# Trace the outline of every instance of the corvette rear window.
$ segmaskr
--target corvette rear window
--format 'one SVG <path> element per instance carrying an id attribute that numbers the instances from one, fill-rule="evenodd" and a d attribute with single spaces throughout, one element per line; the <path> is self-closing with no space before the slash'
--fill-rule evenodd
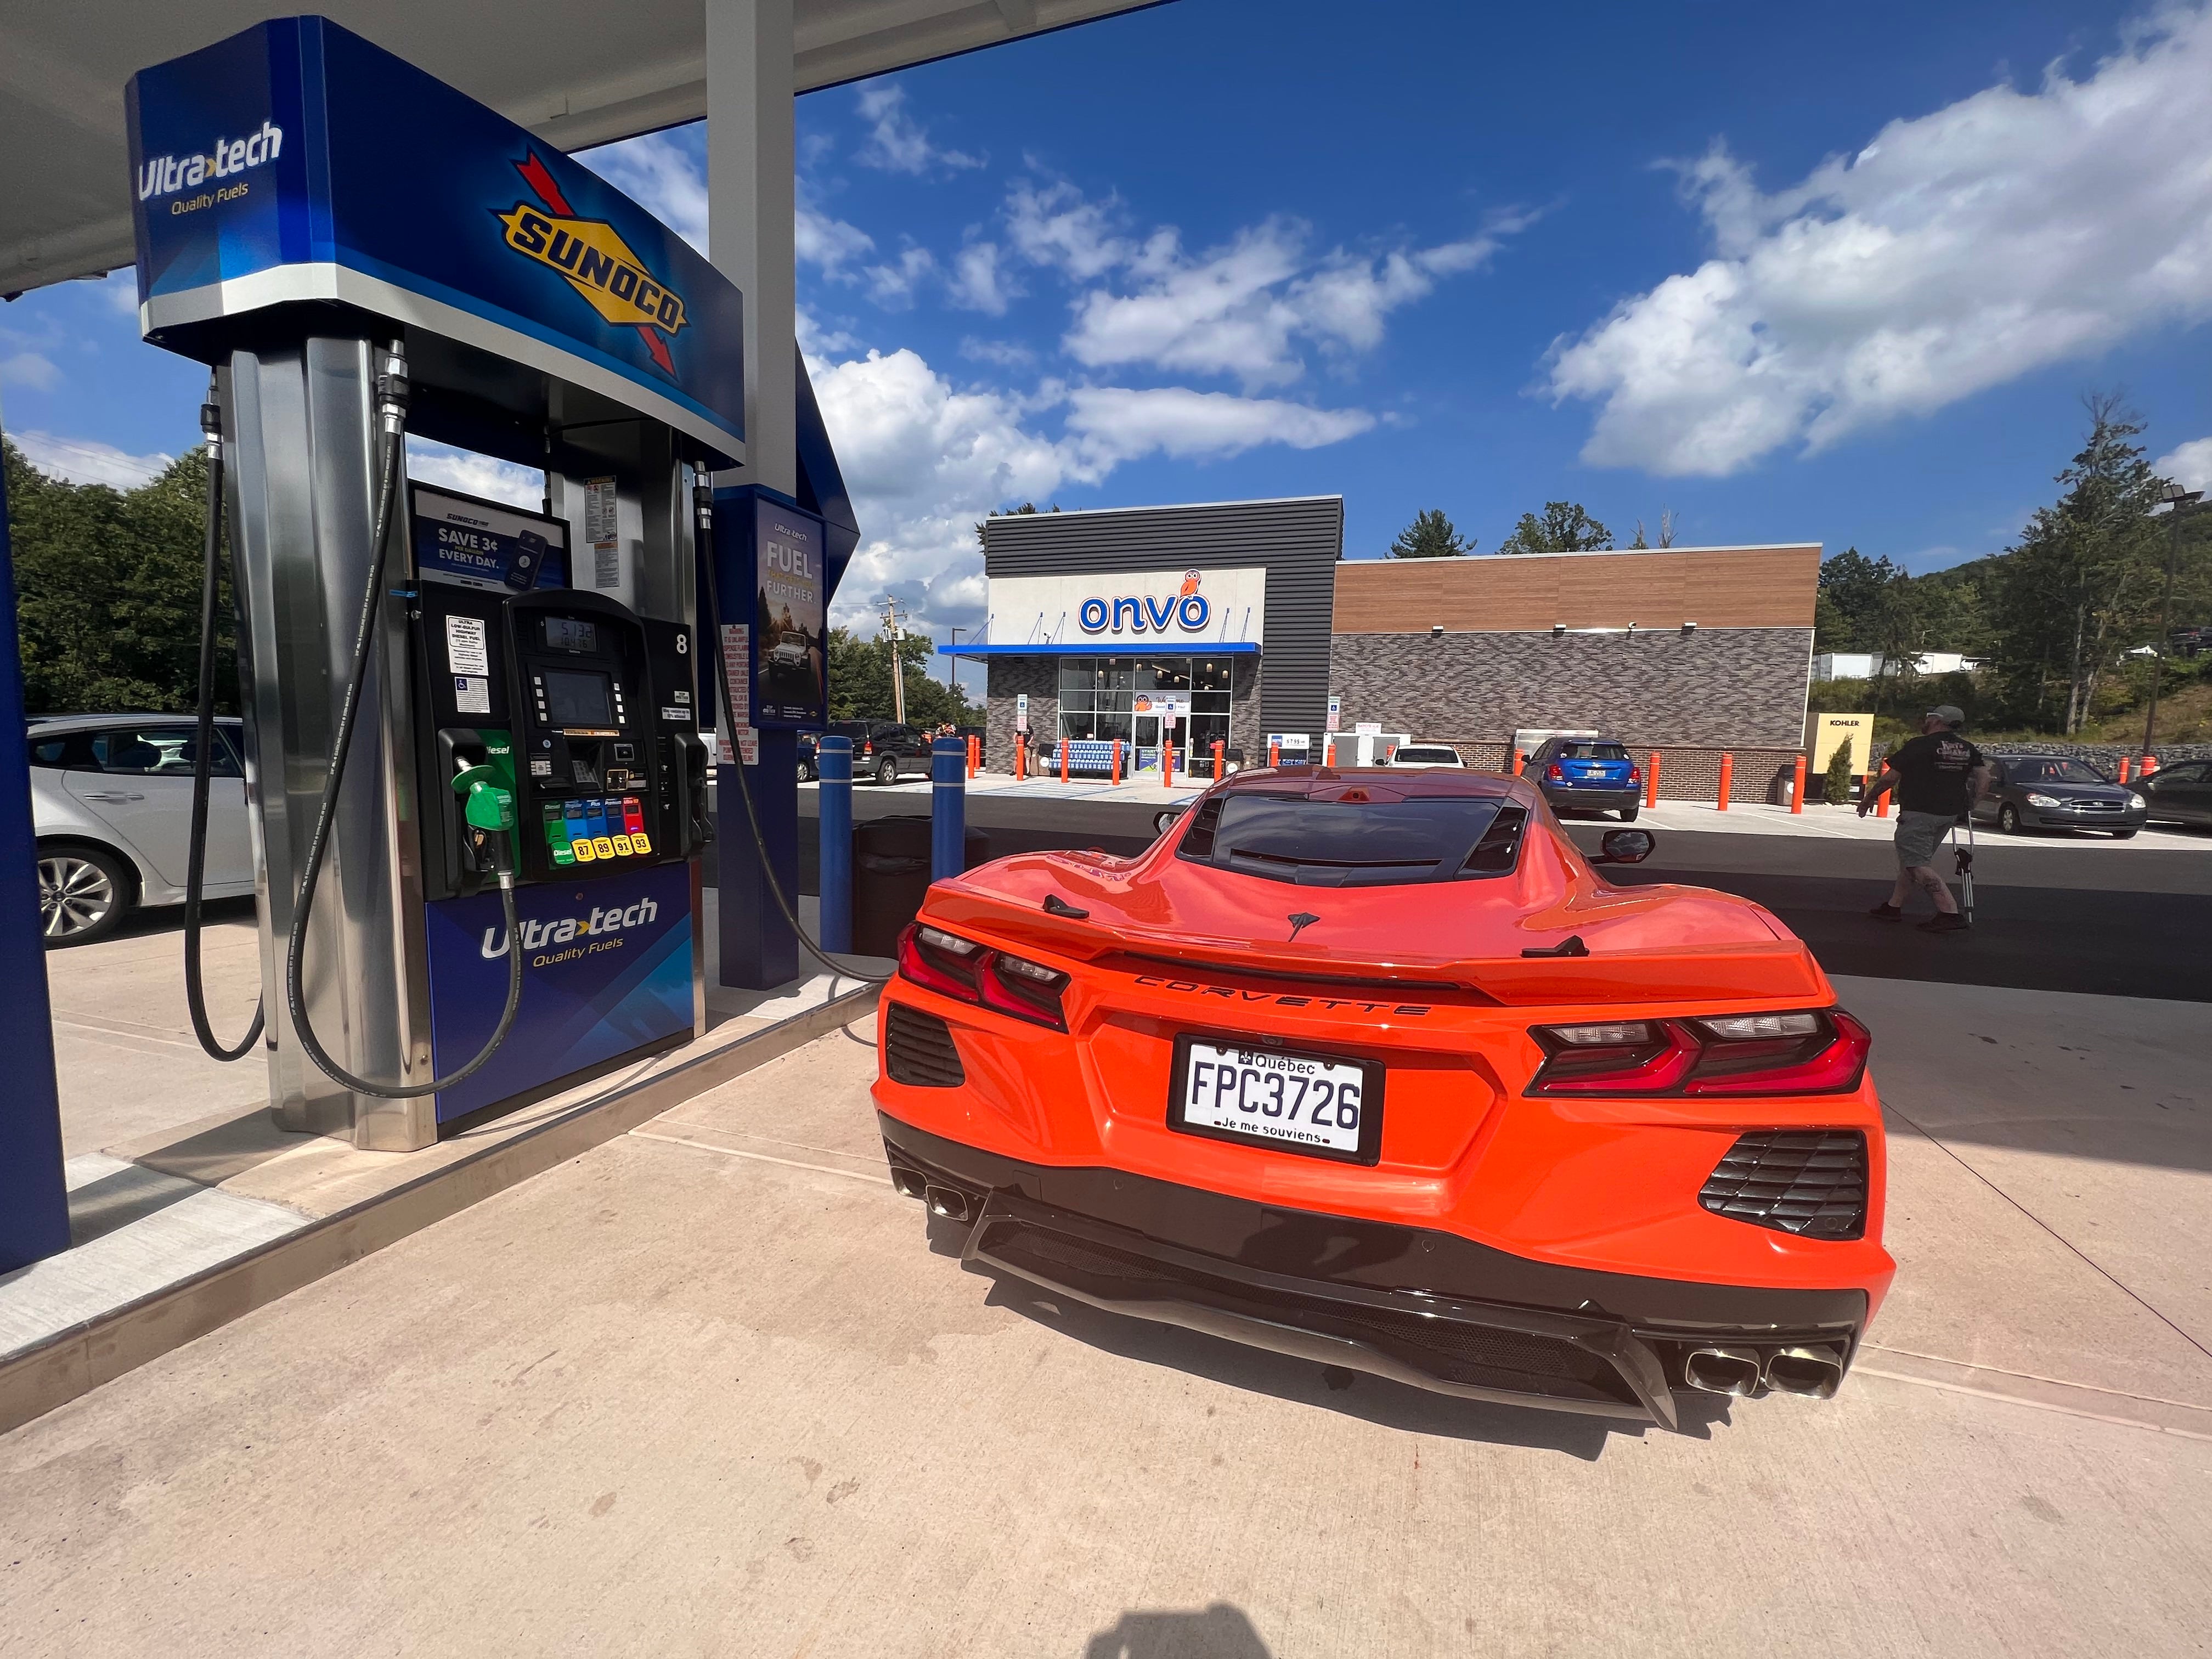
<path id="1" fill-rule="evenodd" d="M 1485 878 L 1507 874 L 1516 866 L 1525 819 L 1523 809 L 1494 798 L 1429 798 L 1395 801 L 1326 800 L 1254 793 L 1218 797 L 1201 806 L 1178 848 L 1178 857 L 1243 873 L 1303 885 L 1362 886 Z"/>

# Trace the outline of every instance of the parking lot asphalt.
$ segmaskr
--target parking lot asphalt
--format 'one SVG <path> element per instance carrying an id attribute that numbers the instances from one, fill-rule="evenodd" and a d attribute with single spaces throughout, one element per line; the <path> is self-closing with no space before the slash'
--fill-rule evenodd
<path id="1" fill-rule="evenodd" d="M 2212 1222 L 2203 1097 L 2192 1078 L 2212 1014 L 2160 1005 L 1982 988 L 1944 994 L 1874 980 L 1842 988 L 1875 1030 L 1878 1076 L 1894 1106 L 1890 1237 L 1899 1285 L 1838 1399 L 1700 1402 L 1681 1435 L 1462 1402 L 1068 1304 L 959 1265 L 959 1237 L 888 1187 L 866 1089 L 876 1065 L 868 1026 L 833 1035 L 194 1342 L 0 1439 L 0 1649 L 44 1655 L 608 1653 L 1263 1659 L 1401 1655 L 2092 1655 L 2197 1652 L 2212 1620 L 2212 1358 L 2202 1257 L 2170 1248 Z"/>

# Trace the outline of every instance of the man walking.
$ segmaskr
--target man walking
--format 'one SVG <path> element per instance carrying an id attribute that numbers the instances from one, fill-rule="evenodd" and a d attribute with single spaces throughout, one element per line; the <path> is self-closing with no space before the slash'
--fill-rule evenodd
<path id="1" fill-rule="evenodd" d="M 1923 931 L 1948 933 L 1966 927 L 1948 884 L 1934 866 L 1936 856 L 1950 827 L 1967 814 L 1985 789 L 1992 769 L 1984 754 L 1959 729 L 1966 723 L 1963 710 L 1953 705 L 1930 708 L 1923 717 L 1922 733 L 1885 758 L 1882 772 L 1863 795 L 1857 811 L 1863 818 L 1889 788 L 1897 787 L 1899 810 L 1894 839 L 1899 869 L 1888 899 L 1868 913 L 1877 920 L 1893 922 L 1901 920 L 1905 902 L 1915 884 L 1926 890 L 1938 914 L 1920 925 Z"/>

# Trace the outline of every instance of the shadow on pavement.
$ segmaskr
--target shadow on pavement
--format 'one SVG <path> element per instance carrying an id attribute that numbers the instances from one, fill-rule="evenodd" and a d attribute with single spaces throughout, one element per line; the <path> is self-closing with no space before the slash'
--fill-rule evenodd
<path id="1" fill-rule="evenodd" d="M 1272 1651 L 1240 1608 L 1218 1601 L 1200 1611 L 1134 1611 L 1125 1613 L 1114 1626 L 1096 1634 L 1085 1644 L 1082 1659 L 1273 1659 Z"/>

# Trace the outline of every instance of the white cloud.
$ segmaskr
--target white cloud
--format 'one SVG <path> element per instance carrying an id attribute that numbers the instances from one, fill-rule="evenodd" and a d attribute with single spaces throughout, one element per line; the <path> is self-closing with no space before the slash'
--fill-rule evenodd
<path id="1" fill-rule="evenodd" d="M 60 371 L 48 357 L 36 351 L 20 351 L 0 360 L 0 386 L 16 385 L 40 391 L 52 390 L 61 380 Z"/>
<path id="2" fill-rule="evenodd" d="M 2212 436 L 2184 443 L 2154 463 L 2154 471 L 2161 477 L 2180 483 L 2185 489 L 2212 490 Z"/>
<path id="3" fill-rule="evenodd" d="M 948 287 L 948 297 L 955 307 L 1000 316 L 1006 313 L 1010 301 L 1022 292 L 1003 264 L 1000 247 L 988 240 L 968 243 L 953 258 L 953 275 Z"/>
<path id="4" fill-rule="evenodd" d="M 172 465 L 176 457 L 162 452 L 136 455 L 95 440 L 60 437 L 40 430 L 10 431 L 8 434 L 31 465 L 49 477 L 78 484 L 104 484 L 122 491 L 144 485 Z"/>
<path id="5" fill-rule="evenodd" d="M 1072 357 L 1091 368 L 1141 363 L 1165 371 L 1234 375 L 1249 389 L 1294 381 L 1306 371 L 1300 343 L 1308 341 L 1328 353 L 1366 351 L 1381 343 L 1387 314 L 1432 292 L 1438 280 L 1479 268 L 1495 253 L 1503 238 L 1530 222 L 1529 215 L 1498 216 L 1478 235 L 1428 248 L 1400 247 L 1372 257 L 1336 248 L 1317 257 L 1310 251 L 1310 228 L 1295 219 L 1272 217 L 1200 255 L 1186 254 L 1176 229 L 1163 227 L 1139 240 L 1119 229 L 1123 216 L 1116 198 L 1092 203 L 1065 182 L 1042 187 L 1024 180 L 1010 190 L 1006 208 L 1009 240 L 1023 255 L 1082 284 L 1120 271 L 1120 285 L 1093 287 L 1073 301 L 1074 323 L 1062 343 Z"/>
<path id="6" fill-rule="evenodd" d="M 655 133 L 577 153 L 574 157 L 629 196 L 703 254 L 708 247 L 708 200 L 705 176 L 690 153 L 666 134 Z"/>
<path id="7" fill-rule="evenodd" d="M 975 362 L 986 362 L 1004 368 L 1025 368 L 1036 363 L 1036 354 L 1030 349 L 1013 341 L 988 340 L 969 335 L 962 340 L 959 349 L 963 356 Z"/>
<path id="8" fill-rule="evenodd" d="M 1276 399 L 1249 398 L 1178 387 L 1137 389 L 1098 387 L 1076 389 L 1068 394 L 1067 430 L 1076 438 L 1075 450 L 1090 465 L 1102 469 L 1158 451 L 1177 459 L 1223 459 L 1272 441 L 1305 450 L 1340 441 L 1373 428 L 1376 417 L 1360 410 L 1322 410 Z"/>
<path id="9" fill-rule="evenodd" d="M 412 436 L 408 439 L 407 471 L 410 478 L 502 502 L 532 512 L 541 511 L 544 497 L 544 477 L 543 471 Z"/>
<path id="10" fill-rule="evenodd" d="M 114 311 L 134 319 L 137 316 L 139 302 L 135 267 L 125 267 L 110 272 L 100 286 L 102 296 Z"/>
<path id="11" fill-rule="evenodd" d="M 935 147 L 929 140 L 927 130 L 906 111 L 904 88 L 880 82 L 862 88 L 859 96 L 859 110 L 863 119 L 872 124 L 871 134 L 854 154 L 860 163 L 887 171 L 921 175 L 935 166 L 961 170 L 985 167 L 987 159 Z"/>
<path id="12" fill-rule="evenodd" d="M 927 249 L 912 245 L 902 251 L 896 263 L 867 267 L 870 297 L 878 304 L 898 309 L 911 303 L 917 286 L 926 278 L 936 273 L 936 261 Z"/>
<path id="13" fill-rule="evenodd" d="M 853 281 L 848 265 L 875 250 L 873 239 L 854 225 L 829 215 L 815 206 L 803 182 L 798 194 L 795 217 L 795 255 L 799 261 L 816 265 L 828 278 Z"/>
<path id="14" fill-rule="evenodd" d="M 1829 159 L 1795 187 L 1766 195 L 1722 145 L 1680 168 L 1684 192 L 1705 217 L 1716 257 L 1620 304 L 1607 319 L 1553 349 L 1549 390 L 1601 404 L 1583 459 L 1669 474 L 1724 476 L 1793 442 L 1812 452 L 1885 420 L 1925 413 L 2048 364 L 2088 356 L 2150 328 L 2187 325 L 2212 312 L 2212 9 L 2169 5 L 2081 81 L 2051 70 L 2035 92 L 1997 85 L 1926 116 L 1893 121 L 1855 155 Z"/>

